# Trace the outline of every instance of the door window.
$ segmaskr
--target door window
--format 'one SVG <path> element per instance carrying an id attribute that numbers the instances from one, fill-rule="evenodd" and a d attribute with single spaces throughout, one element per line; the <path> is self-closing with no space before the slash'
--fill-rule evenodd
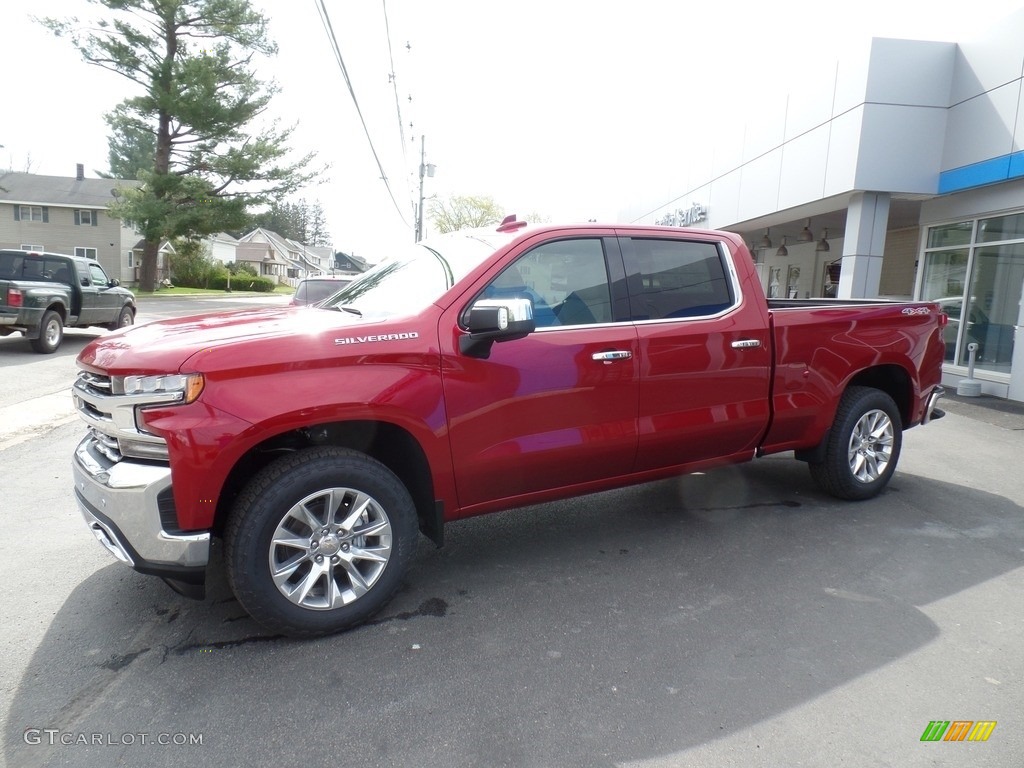
<path id="1" fill-rule="evenodd" d="M 89 268 L 92 280 L 95 285 L 106 286 L 109 282 L 107 277 L 102 268 L 95 264 L 90 264 Z"/>
<path id="2" fill-rule="evenodd" d="M 632 250 L 639 275 L 639 284 L 635 279 L 632 285 L 631 305 L 635 320 L 653 320 L 709 316 L 722 312 L 733 305 L 735 298 L 719 249 L 715 243 L 651 239 L 631 239 Z"/>
<path id="3" fill-rule="evenodd" d="M 588 325 L 611 322 L 613 318 L 607 269 L 602 241 L 597 238 L 563 240 L 545 243 L 523 255 L 499 274 L 485 289 L 480 298 L 528 298 L 533 302 L 536 328 Z"/>

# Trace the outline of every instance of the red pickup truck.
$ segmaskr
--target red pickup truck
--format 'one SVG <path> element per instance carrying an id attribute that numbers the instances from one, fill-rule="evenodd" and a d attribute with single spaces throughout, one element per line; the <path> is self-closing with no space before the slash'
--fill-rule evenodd
<path id="1" fill-rule="evenodd" d="M 80 355 L 73 399 L 89 430 L 73 460 L 77 501 L 92 531 L 117 558 L 188 593 L 201 595 L 212 535 L 224 539 L 228 580 L 241 604 L 260 622 L 278 632 L 309 636 L 351 628 L 381 608 L 399 587 L 421 532 L 440 545 L 445 523 L 477 514 L 633 484 L 790 450 L 809 465 L 813 479 L 828 493 L 852 500 L 878 495 L 895 471 L 904 430 L 937 417 L 945 317 L 935 303 L 827 300 L 766 300 L 752 259 L 741 238 L 728 232 L 633 226 L 530 226 L 508 220 L 494 230 L 457 232 L 397 253 L 314 308 L 263 308 L 177 319 L 130 328 L 92 342 Z"/>

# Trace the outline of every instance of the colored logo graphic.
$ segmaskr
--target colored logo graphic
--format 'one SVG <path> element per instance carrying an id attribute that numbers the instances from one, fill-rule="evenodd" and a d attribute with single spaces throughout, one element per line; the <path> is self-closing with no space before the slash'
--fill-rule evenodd
<path id="1" fill-rule="evenodd" d="M 930 721 L 919 741 L 959 741 L 983 742 L 988 740 L 997 724 L 997 721 Z"/>

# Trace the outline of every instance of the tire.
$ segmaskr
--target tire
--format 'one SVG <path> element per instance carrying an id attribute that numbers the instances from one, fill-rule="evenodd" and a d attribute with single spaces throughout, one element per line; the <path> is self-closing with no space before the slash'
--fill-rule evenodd
<path id="1" fill-rule="evenodd" d="M 833 424 L 826 438 L 825 460 L 820 463 L 810 463 L 809 467 L 812 477 L 822 490 L 839 498 L 851 500 L 864 500 L 874 497 L 884 489 L 894 472 L 900 455 L 902 440 L 902 419 L 894 400 L 883 391 L 868 387 L 852 386 L 842 395 Z"/>
<path id="2" fill-rule="evenodd" d="M 121 310 L 116 321 L 108 325 L 108 329 L 112 331 L 121 328 L 132 326 L 134 322 L 135 313 L 130 306 L 126 305 Z"/>
<path id="3" fill-rule="evenodd" d="M 352 450 L 322 446 L 293 453 L 268 465 L 245 488 L 233 509 L 225 531 L 225 558 L 229 583 L 239 602 L 253 618 L 273 632 L 300 637 L 316 637 L 347 629 L 366 621 L 387 603 L 400 586 L 414 554 L 419 534 L 414 504 L 406 488 L 392 472 L 374 459 Z M 358 534 L 372 528 L 374 535 Z"/>
<path id="4" fill-rule="evenodd" d="M 38 338 L 30 340 L 31 346 L 36 353 L 50 354 L 56 351 L 60 345 L 63 337 L 63 321 L 60 315 L 52 310 L 47 310 L 43 315 L 40 325 L 40 333 Z"/>

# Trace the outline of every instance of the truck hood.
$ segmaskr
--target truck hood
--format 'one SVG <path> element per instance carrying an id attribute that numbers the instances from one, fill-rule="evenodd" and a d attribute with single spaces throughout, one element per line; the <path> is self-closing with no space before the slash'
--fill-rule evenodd
<path id="1" fill-rule="evenodd" d="M 101 370 L 111 375 L 178 372 L 194 356 L 202 352 L 205 359 L 216 358 L 218 350 L 229 348 L 236 353 L 245 348 L 245 356 L 254 362 L 271 362 L 266 355 L 276 359 L 289 354 L 295 356 L 319 349 L 323 355 L 336 353 L 335 336 L 349 336 L 360 327 L 378 328 L 381 320 L 366 320 L 346 312 L 297 307 L 248 309 L 157 321 L 127 328 L 92 341 L 79 355 L 79 364 Z M 287 345 L 279 340 L 289 338 Z"/>

